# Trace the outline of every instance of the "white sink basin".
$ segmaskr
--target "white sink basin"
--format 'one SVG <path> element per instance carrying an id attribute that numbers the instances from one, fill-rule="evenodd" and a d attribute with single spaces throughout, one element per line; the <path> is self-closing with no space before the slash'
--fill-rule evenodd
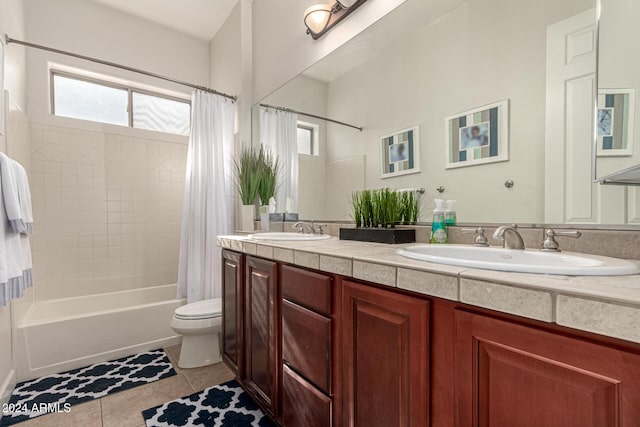
<path id="1" fill-rule="evenodd" d="M 632 261 L 606 257 L 566 252 L 555 253 L 536 250 L 520 250 L 496 248 L 478 247 L 462 245 L 415 245 L 396 251 L 399 255 L 409 258 L 429 262 L 466 267 L 501 271 L 563 275 L 589 276 L 612 275 L 628 275 L 640 273 L 640 266 Z"/>
<path id="2" fill-rule="evenodd" d="M 303 241 L 326 240 L 331 239 L 331 236 L 324 234 L 320 235 L 312 234 L 308 234 L 293 232 L 265 232 L 261 233 L 257 233 L 249 235 L 249 238 L 260 241 L 260 240 L 283 241 Z"/>

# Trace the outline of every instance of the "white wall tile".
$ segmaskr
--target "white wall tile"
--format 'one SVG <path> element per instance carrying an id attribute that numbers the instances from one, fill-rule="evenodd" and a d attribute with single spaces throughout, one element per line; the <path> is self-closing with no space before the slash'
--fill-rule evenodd
<path id="1" fill-rule="evenodd" d="M 34 271 L 38 280 L 36 299 L 46 299 L 174 283 L 176 279 L 181 215 L 187 147 L 183 145 L 52 126 L 45 126 L 35 123 L 31 127 L 32 194 L 37 233 L 33 237 Z"/>

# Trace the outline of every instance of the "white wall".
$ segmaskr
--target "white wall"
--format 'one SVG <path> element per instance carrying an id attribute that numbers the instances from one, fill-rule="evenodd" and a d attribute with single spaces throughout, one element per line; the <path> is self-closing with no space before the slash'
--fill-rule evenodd
<path id="1" fill-rule="evenodd" d="M 326 130 L 327 126 L 325 121 L 299 115 L 298 120 L 318 127 L 319 134 L 317 155 L 299 154 L 299 175 L 304 178 L 299 180 L 298 187 L 298 211 L 301 217 L 307 219 L 326 219 L 326 209 L 325 185 L 326 177 Z M 299 111 L 321 116 L 326 116 L 327 102 L 327 84 L 323 82 L 304 76 L 299 76 L 265 99 L 264 103 L 271 105 L 289 108 Z M 254 120 L 254 126 L 259 130 L 259 120 Z M 257 109 L 252 113 L 257 116 Z"/>
<path id="2" fill-rule="evenodd" d="M 26 106 L 26 78 L 25 73 L 26 67 L 25 48 L 12 44 L 5 47 L 5 76 L 4 89 L 10 92 L 13 103 L 24 109 Z M 3 0 L 0 4 L 0 29 L 4 43 L 4 33 L 14 38 L 21 38 L 25 36 L 24 15 L 23 0 Z"/>
<path id="3" fill-rule="evenodd" d="M 458 221 L 463 222 L 541 222 L 544 218 L 544 142 L 546 25 L 594 6 L 592 0 L 554 1 L 535 2 L 504 0 L 473 0 L 418 33 L 406 42 L 388 49 L 385 53 L 337 79 L 329 85 L 327 114 L 365 127 L 360 135 L 340 126 L 329 126 L 327 156 L 329 162 L 366 154 L 366 187 L 427 187 L 426 219 L 436 196 L 435 187 L 446 186 L 445 198 L 458 200 Z M 445 117 L 457 113 L 507 98 L 511 100 L 510 137 L 510 162 L 449 170 L 445 170 Z M 417 124 L 421 126 L 421 165 L 422 173 L 384 180 L 380 179 L 379 136 Z M 515 180 L 515 187 L 508 191 L 503 184 L 506 179 Z"/>
<path id="4" fill-rule="evenodd" d="M 205 86 L 209 84 L 209 47 L 207 42 L 195 38 L 90 1 L 76 0 L 57 0 L 53 1 L 25 0 L 26 36 L 30 42 L 40 44 L 134 67 Z M 39 123 L 56 124 L 55 117 L 49 116 L 49 80 L 48 63 L 61 64 L 115 77 L 137 84 L 144 84 L 157 88 L 163 88 L 177 93 L 190 94 L 192 89 L 110 67 L 30 48 L 27 53 L 28 67 L 27 79 L 28 97 L 28 114 L 31 120 Z"/>
<path id="5" fill-rule="evenodd" d="M 241 75 L 240 71 L 242 66 L 241 35 L 241 3 L 237 4 L 223 25 L 209 44 L 210 56 L 210 83 L 211 87 L 219 91 L 237 95 L 241 92 Z"/>
<path id="6" fill-rule="evenodd" d="M 638 164 L 640 160 L 640 108 L 638 102 L 640 98 L 640 58 L 636 55 L 629 55 L 628 46 L 630 41 L 640 40 L 640 27 L 636 24 L 640 14 L 640 4 L 636 2 L 607 1 L 603 3 L 599 31 L 599 50 L 598 87 L 603 88 L 636 88 L 636 98 L 635 117 L 629 119 L 635 123 L 634 140 L 627 142 L 633 146 L 633 155 L 629 157 L 598 157 L 598 176 L 602 177 Z"/>
<path id="7" fill-rule="evenodd" d="M 25 75 L 25 56 L 24 49 L 15 45 L 5 46 L 4 64 L 5 66 L 4 87 L 0 89 L 7 91 L 9 98 L 7 103 L 9 107 L 6 113 L 6 135 L 0 138 L 0 149 L 24 164 L 29 173 L 29 154 L 29 142 L 28 134 L 25 130 L 26 117 L 23 112 L 26 104 Z M 12 359 L 12 306 L 0 307 L 0 404 L 7 401 L 15 383 L 15 375 Z M 24 37 L 24 28 L 23 7 L 22 0 L 5 0 L 0 3 L 0 35 L 8 34 L 13 37 Z M 29 305 L 32 299 L 32 295 L 30 291 L 20 302 Z M 2 104 L 0 108 L 6 108 Z"/>
<path id="8" fill-rule="evenodd" d="M 401 4 L 406 0 L 369 1 L 319 40 L 315 41 L 305 33 L 306 29 L 303 22 L 304 11 L 310 6 L 319 3 L 315 0 L 292 1 L 288 0 L 255 0 L 253 6 L 253 101 L 257 102 L 353 37 Z"/>

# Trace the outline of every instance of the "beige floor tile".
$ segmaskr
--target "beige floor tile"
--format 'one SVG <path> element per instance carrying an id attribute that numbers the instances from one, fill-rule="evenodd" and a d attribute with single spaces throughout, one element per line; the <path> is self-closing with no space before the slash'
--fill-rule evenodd
<path id="1" fill-rule="evenodd" d="M 178 360 L 181 348 L 181 344 L 178 344 L 173 346 L 165 348 L 164 350 L 174 356 L 175 360 Z"/>
<path id="2" fill-rule="evenodd" d="M 210 365 L 200 368 L 182 369 L 181 372 L 188 380 L 195 391 L 200 391 L 206 388 L 232 380 L 235 376 L 227 367 L 224 363 L 218 363 L 216 364 Z"/>
<path id="3" fill-rule="evenodd" d="M 103 419 L 103 427 L 137 427 L 144 423 L 141 413 L 141 411 L 161 404 L 193 393 L 193 390 L 186 379 L 182 374 L 178 375 L 125 391 L 101 398 Z"/>
<path id="4" fill-rule="evenodd" d="M 176 351 L 173 347 L 164 349 L 168 357 L 172 364 L 175 371 L 179 373 L 181 370 L 178 365 L 178 360 L 180 348 L 181 347 L 179 345 L 174 347 L 178 347 Z"/>
<path id="5" fill-rule="evenodd" d="M 62 412 L 45 415 L 19 424 L 18 425 L 22 427 L 102 427 L 101 410 L 100 400 L 94 400 L 89 402 L 70 407 L 71 411 L 67 413 Z"/>

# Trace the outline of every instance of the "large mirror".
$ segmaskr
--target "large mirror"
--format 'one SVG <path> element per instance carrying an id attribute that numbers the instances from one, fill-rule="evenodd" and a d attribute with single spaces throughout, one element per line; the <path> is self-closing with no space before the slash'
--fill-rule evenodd
<path id="1" fill-rule="evenodd" d="M 253 107 L 254 143 L 282 140 L 282 134 L 274 134 L 274 118 L 287 116 L 297 140 L 299 175 L 296 206 L 301 218 L 339 221 L 350 220 L 349 200 L 353 190 L 386 188 L 426 190 L 422 198 L 421 221 L 429 221 L 435 198 L 455 200 L 459 223 L 590 224 L 640 224 L 640 215 L 635 215 L 633 194 L 622 187 L 606 187 L 593 183 L 592 153 L 596 88 L 596 0 L 504 0 L 434 1 L 408 1 Z M 606 43 L 616 44 L 621 53 L 625 45 L 619 38 L 633 37 L 633 23 Z M 607 13 L 607 2 L 638 8 L 632 1 L 602 0 L 603 20 Z M 601 82 L 613 88 L 630 87 L 636 84 L 610 81 L 605 77 Z M 617 16 L 611 29 L 603 22 L 600 33 L 620 30 Z M 605 45 L 599 54 L 604 61 L 607 56 Z M 272 107 L 304 113 L 298 115 Z M 616 12 L 632 20 L 627 12 Z"/>
<path id="2" fill-rule="evenodd" d="M 640 185 L 640 129 L 635 129 L 635 125 L 640 122 L 640 110 L 637 106 L 637 92 L 640 87 L 640 58 L 629 54 L 629 47 L 640 39 L 640 28 L 637 23 L 640 18 L 640 2 L 628 0 L 601 0 L 599 23 L 599 59 L 596 127 L 597 135 L 595 151 L 596 159 L 596 179 L 606 184 L 616 184 L 623 183 Z"/>

